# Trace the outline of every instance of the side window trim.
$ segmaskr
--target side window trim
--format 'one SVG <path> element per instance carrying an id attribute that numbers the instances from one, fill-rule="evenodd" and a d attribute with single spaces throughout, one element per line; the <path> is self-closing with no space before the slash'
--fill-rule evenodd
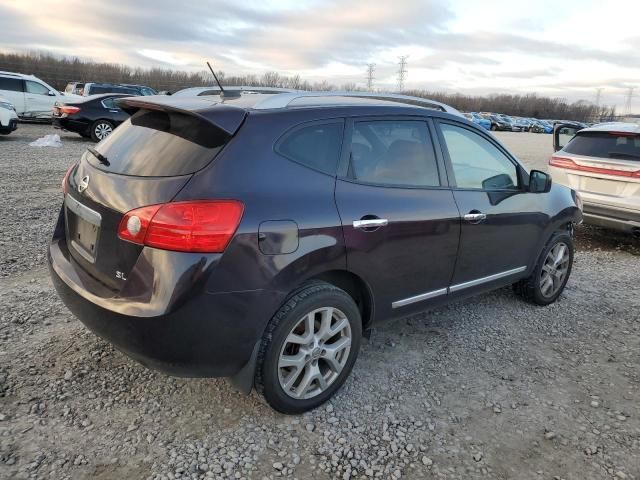
<path id="1" fill-rule="evenodd" d="M 273 144 L 273 151 L 278 155 L 304 167 L 323 174 L 331 176 L 335 178 L 341 165 L 345 142 L 345 119 L 341 117 L 337 118 L 332 118 L 310 121 L 298 124 L 285 131 Z M 336 172 L 331 173 L 321 169 L 315 168 L 300 161 L 280 151 L 279 147 L 285 139 L 297 131 L 315 125 L 330 125 L 335 124 L 342 126 L 342 132 L 337 163 L 336 168 Z"/>
<path id="2" fill-rule="evenodd" d="M 407 115 L 397 115 L 381 116 L 354 116 L 347 119 L 344 131 L 342 153 L 338 170 L 338 178 L 343 181 L 358 184 L 391 188 L 414 189 L 450 189 L 444 163 L 437 139 L 435 127 L 430 117 Z M 362 122 L 375 122 L 378 121 L 411 121 L 422 122 L 425 124 L 434 152 L 440 185 L 436 186 L 407 185 L 369 182 L 352 178 L 348 175 L 351 158 L 351 149 L 350 147 L 355 123 Z"/>
<path id="3" fill-rule="evenodd" d="M 485 190 L 481 188 L 458 187 L 456 183 L 455 176 L 451 160 L 444 136 L 441 127 L 442 124 L 447 124 L 458 128 L 462 128 L 478 135 L 486 140 L 497 149 L 515 166 L 518 183 L 518 190 L 520 191 L 527 188 L 525 171 L 521 164 L 507 151 L 493 139 L 483 132 L 470 128 L 466 125 L 447 119 L 435 119 L 438 140 L 445 163 L 446 172 L 449 179 L 450 187 L 455 190 L 476 191 L 509 191 L 513 192 L 515 190 L 501 189 Z"/>

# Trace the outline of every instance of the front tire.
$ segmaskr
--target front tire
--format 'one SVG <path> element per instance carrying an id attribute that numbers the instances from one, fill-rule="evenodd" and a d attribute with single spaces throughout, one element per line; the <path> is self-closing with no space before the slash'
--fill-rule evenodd
<path id="1" fill-rule="evenodd" d="M 490 128 L 491 131 L 496 131 L 498 129 L 496 125 L 494 124 L 492 124 Z"/>
<path id="2" fill-rule="evenodd" d="M 255 380 L 256 389 L 275 410 L 287 414 L 297 414 L 316 408 L 331 398 L 342 385 L 350 373 L 356 360 L 361 343 L 362 327 L 360 312 L 353 299 L 344 291 L 332 285 L 322 282 L 316 282 L 296 291 L 285 303 L 271 320 L 265 332 L 259 352 Z"/>
<path id="3" fill-rule="evenodd" d="M 514 284 L 514 291 L 526 300 L 537 305 L 548 305 L 556 301 L 563 291 L 571 273 L 574 255 L 574 247 L 573 240 L 568 233 L 556 233 L 549 241 L 542 252 L 531 276 Z"/>
<path id="4" fill-rule="evenodd" d="M 106 120 L 98 120 L 92 125 L 90 133 L 92 140 L 97 143 L 109 136 L 113 131 L 114 127 L 112 123 Z"/>

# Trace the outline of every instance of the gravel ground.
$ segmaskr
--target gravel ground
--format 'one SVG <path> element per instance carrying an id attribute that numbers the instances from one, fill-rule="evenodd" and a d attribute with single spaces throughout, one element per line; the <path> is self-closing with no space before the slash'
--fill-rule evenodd
<path id="1" fill-rule="evenodd" d="M 62 134 L 63 148 L 36 149 L 26 144 L 53 130 L 47 126 L 21 125 L 16 133 L 0 139 L 0 169 L 2 180 L 0 266 L 0 478 L 102 479 L 253 478 L 341 478 L 640 479 L 640 298 L 637 285 L 640 277 L 639 242 L 598 229 L 580 227 L 574 271 L 565 293 L 557 303 L 544 309 L 523 303 L 507 288 L 425 314 L 381 324 L 363 348 L 350 380 L 329 404 L 304 416 L 288 417 L 273 412 L 256 397 L 237 394 L 223 379 L 175 379 L 143 368 L 92 335 L 65 310 L 52 288 L 46 271 L 44 250 L 61 201 L 59 182 L 65 171 L 88 144 L 76 135 Z M 542 168 L 551 152 L 549 135 L 501 133 L 500 138 L 531 167 Z"/>

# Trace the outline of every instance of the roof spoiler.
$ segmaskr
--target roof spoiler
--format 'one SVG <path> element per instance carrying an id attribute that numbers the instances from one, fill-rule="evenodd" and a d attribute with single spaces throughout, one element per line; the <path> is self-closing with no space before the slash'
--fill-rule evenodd
<path id="1" fill-rule="evenodd" d="M 115 103 L 123 110 L 131 115 L 141 110 L 173 112 L 179 113 L 197 118 L 220 129 L 230 136 L 235 134 L 243 122 L 247 111 L 220 102 L 202 97 L 189 97 L 175 98 L 163 95 L 155 96 L 128 97 L 116 99 Z"/>

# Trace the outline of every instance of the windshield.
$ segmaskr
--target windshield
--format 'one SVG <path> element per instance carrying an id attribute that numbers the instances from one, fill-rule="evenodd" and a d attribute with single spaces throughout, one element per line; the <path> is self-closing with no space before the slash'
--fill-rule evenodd
<path id="1" fill-rule="evenodd" d="M 577 155 L 581 155 L 605 158 L 616 158 L 620 159 L 640 161 L 640 135 L 636 134 L 619 133 L 611 132 L 579 132 L 563 149 L 565 152 Z"/>

